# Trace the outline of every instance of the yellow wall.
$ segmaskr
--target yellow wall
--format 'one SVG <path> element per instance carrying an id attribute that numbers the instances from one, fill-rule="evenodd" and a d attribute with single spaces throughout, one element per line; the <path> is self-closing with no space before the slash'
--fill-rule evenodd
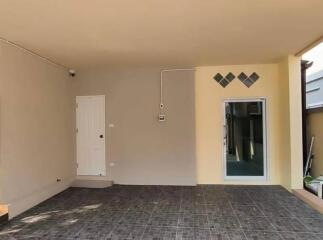
<path id="1" fill-rule="evenodd" d="M 273 64 L 267 64 L 263 65 L 245 65 L 223 66 L 197 67 L 195 83 L 196 87 L 196 137 L 197 171 L 197 180 L 199 184 L 220 184 L 224 183 L 241 184 L 281 184 L 286 169 L 282 170 L 283 163 L 289 161 L 289 133 L 288 128 L 289 124 L 288 111 L 289 107 L 288 94 L 288 79 L 287 74 L 283 75 L 282 71 L 286 72 L 287 65 Z M 249 98 L 251 97 L 265 97 L 267 101 L 267 113 L 268 157 L 269 177 L 268 182 L 252 181 L 223 181 L 222 147 L 223 115 L 223 100 L 230 98 Z M 212 77 L 219 71 L 223 76 L 230 72 L 237 76 L 242 72 L 249 74 L 255 72 L 261 77 L 251 88 L 247 88 L 238 78 L 234 79 L 226 88 L 222 88 Z"/>
<path id="2" fill-rule="evenodd" d="M 285 103 L 285 108 L 280 108 L 279 112 L 281 121 L 280 124 L 280 131 L 285 132 L 280 137 L 281 142 L 278 147 L 281 149 L 280 163 L 281 179 L 281 184 L 287 189 L 291 189 L 291 162 L 290 153 L 291 155 L 290 146 L 290 122 L 289 99 L 289 65 L 288 58 L 284 58 L 282 62 L 279 65 L 279 69 L 280 79 L 282 79 L 280 83 L 279 94 L 280 95 L 279 99 Z"/>
<path id="3" fill-rule="evenodd" d="M 302 140 L 302 112 L 301 89 L 301 70 L 300 57 L 290 56 L 287 57 L 288 65 L 289 93 L 289 108 L 290 120 L 289 124 L 290 128 L 290 158 L 291 163 L 290 167 L 291 175 L 290 189 L 303 189 L 303 163 Z"/>
<path id="4" fill-rule="evenodd" d="M 322 149 L 323 141 L 323 112 L 319 111 L 321 112 L 314 112 L 309 114 L 308 116 L 308 120 L 309 132 L 310 136 L 315 136 L 315 140 L 313 148 L 313 152 L 314 156 L 311 175 L 315 177 L 322 176 L 323 176 L 323 147 Z"/>

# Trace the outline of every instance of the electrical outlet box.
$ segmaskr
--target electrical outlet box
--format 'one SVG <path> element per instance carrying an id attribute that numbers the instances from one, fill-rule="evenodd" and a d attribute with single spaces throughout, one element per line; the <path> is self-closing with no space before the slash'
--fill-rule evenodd
<path id="1" fill-rule="evenodd" d="M 166 119 L 166 115 L 162 114 L 159 114 L 158 117 L 158 121 L 160 122 L 164 122 Z"/>

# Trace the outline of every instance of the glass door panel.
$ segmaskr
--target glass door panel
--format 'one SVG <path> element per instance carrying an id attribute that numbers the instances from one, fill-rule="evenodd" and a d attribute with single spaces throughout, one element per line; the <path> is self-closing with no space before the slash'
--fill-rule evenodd
<path id="1" fill-rule="evenodd" d="M 224 144 L 226 177 L 265 177 L 265 149 L 264 122 L 264 101 L 260 100 L 258 101 L 229 101 L 225 102 L 225 114 L 224 137 Z"/>

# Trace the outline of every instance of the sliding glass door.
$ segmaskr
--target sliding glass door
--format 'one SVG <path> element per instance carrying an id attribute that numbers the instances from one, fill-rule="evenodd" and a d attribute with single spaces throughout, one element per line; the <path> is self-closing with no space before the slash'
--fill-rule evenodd
<path id="1" fill-rule="evenodd" d="M 224 161 L 225 179 L 261 179 L 265 180 L 267 176 L 266 151 L 266 122 L 265 109 L 266 107 L 264 99 L 249 99 L 245 100 L 226 100 L 224 103 L 224 132 L 223 137 Z"/>

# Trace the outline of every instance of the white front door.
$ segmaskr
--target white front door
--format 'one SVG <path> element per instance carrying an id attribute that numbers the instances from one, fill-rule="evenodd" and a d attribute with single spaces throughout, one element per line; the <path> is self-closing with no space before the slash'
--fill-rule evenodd
<path id="1" fill-rule="evenodd" d="M 77 161 L 78 165 L 77 170 L 77 175 L 95 175 L 104 176 L 106 175 L 105 156 L 105 98 L 103 94 L 98 96 L 76 96 L 76 121 L 77 135 L 76 139 L 77 143 Z"/>

